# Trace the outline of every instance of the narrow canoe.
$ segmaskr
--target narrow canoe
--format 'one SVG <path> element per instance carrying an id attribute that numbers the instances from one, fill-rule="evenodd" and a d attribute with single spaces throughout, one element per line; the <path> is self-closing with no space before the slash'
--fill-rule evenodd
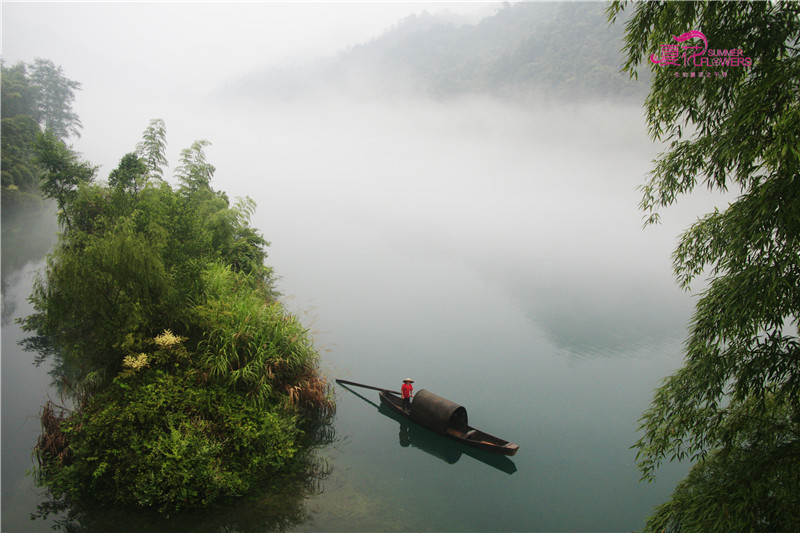
<path id="1" fill-rule="evenodd" d="M 423 389 L 416 393 L 409 412 L 402 408 L 402 399 L 390 391 L 384 390 L 379 392 L 381 402 L 395 412 L 439 434 L 471 447 L 489 452 L 512 456 L 517 452 L 519 446 L 510 442 L 468 426 L 466 409 L 462 407 Z"/>

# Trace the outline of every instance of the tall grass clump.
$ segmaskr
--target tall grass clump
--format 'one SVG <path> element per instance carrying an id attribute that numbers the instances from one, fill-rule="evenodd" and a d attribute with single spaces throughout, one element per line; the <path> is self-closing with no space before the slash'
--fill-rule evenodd
<path id="1" fill-rule="evenodd" d="M 318 371 L 319 357 L 308 330 L 278 301 L 272 298 L 267 287 L 253 276 L 234 271 L 230 266 L 214 262 L 203 272 L 204 301 L 195 307 L 199 325 L 205 333 L 198 347 L 198 354 L 207 366 L 209 378 L 222 381 L 244 392 L 250 400 L 259 405 L 281 403 L 288 409 L 296 408 L 303 412 L 313 409 L 329 409 L 331 405 L 328 385 Z"/>

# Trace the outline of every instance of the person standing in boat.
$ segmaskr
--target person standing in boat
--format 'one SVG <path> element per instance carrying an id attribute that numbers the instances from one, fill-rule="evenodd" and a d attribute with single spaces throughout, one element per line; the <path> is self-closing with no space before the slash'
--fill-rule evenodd
<path id="1" fill-rule="evenodd" d="M 403 410 L 410 411 L 413 387 L 411 384 L 415 381 L 409 378 L 403 379 L 403 384 L 401 388 L 401 392 L 403 405 Z"/>

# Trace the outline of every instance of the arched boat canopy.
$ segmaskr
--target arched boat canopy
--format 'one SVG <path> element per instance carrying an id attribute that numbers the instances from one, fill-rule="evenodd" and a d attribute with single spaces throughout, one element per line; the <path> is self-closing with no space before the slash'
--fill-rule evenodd
<path id="1" fill-rule="evenodd" d="M 461 406 L 428 391 L 423 389 L 416 393 L 411 405 L 410 416 L 414 421 L 435 431 L 442 434 L 446 433 L 449 427 L 463 431 L 468 427 L 468 421 L 466 409 Z"/>

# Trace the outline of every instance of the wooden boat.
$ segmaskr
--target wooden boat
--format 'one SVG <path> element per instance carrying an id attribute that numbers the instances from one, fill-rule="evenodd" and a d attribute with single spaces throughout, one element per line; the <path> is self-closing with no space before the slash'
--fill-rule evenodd
<path id="1" fill-rule="evenodd" d="M 399 438 L 401 447 L 410 447 L 421 451 L 449 464 L 456 464 L 461 457 L 465 455 L 482 463 L 510 475 L 514 474 L 517 470 L 516 466 L 509 456 L 488 452 L 473 447 L 460 444 L 437 434 L 401 415 L 394 409 L 383 403 L 378 403 L 360 394 L 349 386 L 338 381 L 341 386 L 376 409 L 382 415 L 400 424 Z"/>
<path id="2" fill-rule="evenodd" d="M 382 404 L 402 416 L 436 433 L 471 447 L 493 453 L 512 456 L 517 452 L 519 446 L 469 426 L 466 409 L 461 406 L 423 389 L 415 394 L 409 411 L 403 409 L 402 400 L 396 392 L 390 390 L 337 379 L 340 384 L 357 386 L 377 390 Z"/>
<path id="3" fill-rule="evenodd" d="M 467 414 L 465 408 L 438 396 L 424 389 L 415 393 L 410 412 L 403 409 L 402 404 L 402 399 L 389 391 L 381 391 L 379 395 L 382 403 L 399 414 L 439 434 L 469 446 L 489 452 L 512 456 L 517 452 L 519 446 L 469 426 L 467 422 Z"/>

